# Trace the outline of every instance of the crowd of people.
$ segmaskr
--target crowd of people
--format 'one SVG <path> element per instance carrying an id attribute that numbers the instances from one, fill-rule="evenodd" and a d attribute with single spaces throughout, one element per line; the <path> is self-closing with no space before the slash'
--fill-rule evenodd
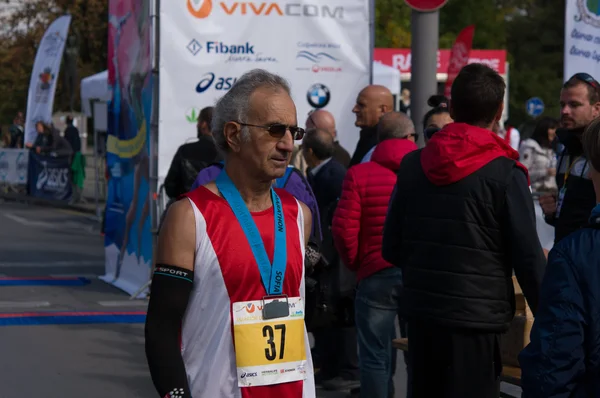
<path id="1" fill-rule="evenodd" d="M 69 159 L 72 181 L 73 195 L 71 200 L 72 204 L 78 202 L 81 198 L 85 176 L 85 158 L 81 152 L 81 137 L 78 129 L 74 124 L 74 119 L 70 115 L 66 117 L 66 127 L 62 135 L 58 129 L 51 123 L 46 123 L 39 121 L 35 123 L 35 129 L 37 133 L 35 140 L 31 143 L 25 143 L 24 127 L 25 119 L 23 112 L 18 112 L 15 117 L 13 123 L 8 130 L 3 133 L 0 127 L 0 147 L 8 148 L 21 149 L 26 148 L 40 155 L 55 157 L 65 157 Z"/>
<path id="2" fill-rule="evenodd" d="M 300 126 L 287 81 L 262 69 L 245 73 L 212 108 L 203 109 L 197 123 L 198 142 L 182 145 L 174 158 L 164 185 L 171 200 L 161 223 L 146 328 L 146 353 L 153 382 L 161 397 L 316 397 L 316 385 L 329 390 L 350 390 L 353 395 L 368 398 L 393 398 L 397 351 L 391 346 L 397 330 L 410 342 L 404 359 L 408 374 L 407 397 L 499 397 L 503 364 L 499 342 L 515 316 L 514 274 L 535 317 L 530 344 L 520 353 L 524 397 L 600 397 L 600 256 L 593 244 L 600 231 L 600 84 L 584 72 L 572 76 L 560 91 L 561 119 L 540 118 L 532 137 L 521 137 L 519 130 L 503 125 L 505 82 L 495 71 L 480 63 L 463 67 L 451 87 L 452 101 L 434 94 L 422 124 L 415 126 L 407 113 L 409 99 L 397 113 L 389 89 L 374 84 L 360 91 L 353 110 L 361 134 L 352 156 L 339 144 L 334 115 L 324 109 L 314 110 Z M 422 133 L 426 146 L 420 150 L 415 144 Z M 315 337 L 312 349 L 307 332 Z"/>

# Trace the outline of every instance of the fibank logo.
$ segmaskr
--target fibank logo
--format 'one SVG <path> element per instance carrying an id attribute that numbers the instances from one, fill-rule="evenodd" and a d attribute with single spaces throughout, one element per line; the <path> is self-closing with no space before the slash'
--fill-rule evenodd
<path id="1" fill-rule="evenodd" d="M 185 115 L 187 121 L 191 124 L 196 124 L 200 113 L 200 109 L 195 107 L 194 107 L 187 109 Z"/>
<path id="2" fill-rule="evenodd" d="M 238 79 L 234 77 L 218 77 L 213 73 L 211 72 L 204 75 L 198 83 L 195 89 L 197 93 L 202 93 L 208 90 L 209 88 L 214 87 L 215 90 L 229 90 Z"/>
<path id="3" fill-rule="evenodd" d="M 326 5 L 295 3 L 280 4 L 275 2 L 249 2 L 223 1 L 215 2 L 215 8 L 212 0 L 187 0 L 187 7 L 189 14 L 198 19 L 203 19 L 208 17 L 215 12 L 221 12 L 228 16 L 271 16 L 314 17 L 322 18 L 343 19 L 344 9 L 342 6 L 334 7 Z"/>
<path id="4" fill-rule="evenodd" d="M 577 21 L 582 21 L 587 24 L 589 24 L 597 28 L 600 28 L 600 1 L 596 0 L 577 0 L 577 7 L 580 15 L 575 17 Z"/>
<path id="5" fill-rule="evenodd" d="M 331 98 L 330 90 L 325 85 L 320 83 L 316 83 L 309 88 L 307 92 L 307 100 L 309 104 L 313 107 L 318 109 L 327 106 Z"/>

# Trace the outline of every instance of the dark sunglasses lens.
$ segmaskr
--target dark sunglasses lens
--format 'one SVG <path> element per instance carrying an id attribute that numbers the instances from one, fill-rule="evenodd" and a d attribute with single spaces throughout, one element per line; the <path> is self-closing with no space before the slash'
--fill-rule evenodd
<path id="1" fill-rule="evenodd" d="M 301 140 L 303 137 L 305 133 L 304 129 L 303 129 L 299 127 L 291 127 L 290 129 L 292 133 L 294 140 Z"/>
<path id="2" fill-rule="evenodd" d="M 440 130 L 439 128 L 435 127 L 430 127 L 424 130 L 424 134 L 427 139 L 431 139 L 431 138 L 434 134 Z"/>
<path id="3" fill-rule="evenodd" d="M 274 124 L 270 126 L 268 130 L 270 134 L 274 137 L 280 138 L 284 136 L 286 132 L 288 127 L 286 125 L 280 124 Z"/>

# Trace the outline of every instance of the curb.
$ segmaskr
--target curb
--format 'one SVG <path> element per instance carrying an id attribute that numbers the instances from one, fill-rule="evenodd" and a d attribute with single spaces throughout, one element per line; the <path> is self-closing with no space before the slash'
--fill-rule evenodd
<path id="1" fill-rule="evenodd" d="M 7 201 L 14 202 L 30 204 L 34 205 L 58 208 L 63 209 L 73 210 L 79 212 L 89 214 L 96 215 L 96 209 L 83 206 L 75 204 L 72 205 L 62 201 L 45 199 L 33 197 L 25 195 L 9 193 L 0 193 L 0 199 Z"/>

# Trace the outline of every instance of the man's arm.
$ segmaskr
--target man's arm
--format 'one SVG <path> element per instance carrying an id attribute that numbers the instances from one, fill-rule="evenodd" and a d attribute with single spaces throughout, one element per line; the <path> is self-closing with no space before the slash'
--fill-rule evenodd
<path id="1" fill-rule="evenodd" d="M 350 269 L 356 271 L 360 265 L 357 260 L 358 254 L 360 230 L 361 210 L 361 200 L 356 182 L 354 176 L 354 168 L 348 171 L 343 183 L 342 193 L 333 217 L 332 228 L 332 233 L 335 245 L 341 258 L 343 263 Z"/>
<path id="2" fill-rule="evenodd" d="M 164 183 L 165 191 L 170 198 L 176 199 L 181 193 L 181 177 L 182 173 L 181 168 L 181 146 L 176 152 L 174 156 L 166 177 Z"/>
<path id="3" fill-rule="evenodd" d="M 302 202 L 298 201 L 300 203 L 301 211 L 303 212 L 304 226 L 304 239 L 305 245 L 307 245 L 311 236 L 312 226 L 312 215 L 311 211 L 308 207 L 307 205 Z"/>
<path id="4" fill-rule="evenodd" d="M 405 207 L 405 201 L 403 195 L 398 195 L 397 192 L 399 188 L 397 183 L 391 196 L 387 214 L 384 225 L 382 245 L 382 255 L 385 260 L 397 267 L 401 267 L 399 256 L 399 249 L 402 238 L 402 222 L 404 217 Z"/>
<path id="5" fill-rule="evenodd" d="M 554 249 L 550 253 L 546 274 L 543 282 L 539 308 L 531 334 L 531 343 L 519 354 L 519 362 L 522 368 L 523 396 L 535 398 L 580 396 L 575 394 L 578 384 L 586 370 L 585 360 L 586 356 L 584 351 L 586 322 L 584 314 L 585 304 L 579 283 L 581 276 L 576 274 L 571 261 L 559 250 Z"/>
<path id="6" fill-rule="evenodd" d="M 183 319 L 193 287 L 194 264 L 196 235 L 195 228 L 195 217 L 189 199 L 183 199 L 170 206 L 159 236 L 156 255 L 156 265 L 152 281 L 151 296 L 148 309 L 145 331 L 145 345 L 147 360 L 154 385 L 161 397 L 175 395 L 173 391 L 181 392 L 176 395 L 185 398 L 191 397 L 185 366 L 180 352 L 180 333 Z"/>
<path id="7" fill-rule="evenodd" d="M 512 172 L 512 176 L 507 189 L 505 207 L 503 217 L 504 223 L 503 234 L 507 250 L 507 258 L 513 269 L 534 316 L 538 306 L 540 287 L 542 281 L 546 260 L 537 235 L 535 216 L 533 201 L 525 173 L 515 167 Z"/>

